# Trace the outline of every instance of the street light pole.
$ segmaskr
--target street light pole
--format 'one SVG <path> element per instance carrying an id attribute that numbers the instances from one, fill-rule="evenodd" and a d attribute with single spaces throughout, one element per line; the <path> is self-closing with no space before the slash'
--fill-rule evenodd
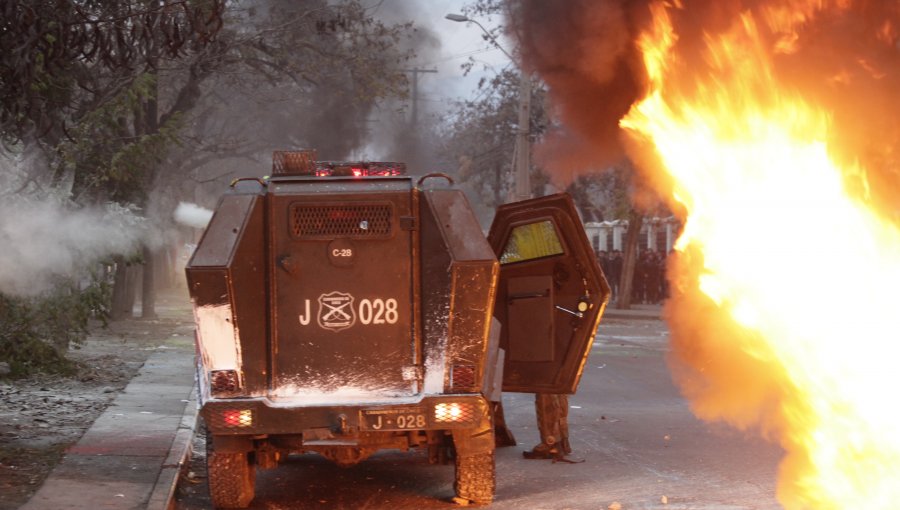
<path id="1" fill-rule="evenodd" d="M 476 24 L 487 36 L 493 45 L 503 52 L 519 70 L 520 80 L 518 114 L 518 125 L 513 160 L 513 169 L 514 185 L 509 195 L 509 201 L 516 201 L 528 199 L 532 197 L 530 178 L 530 121 L 531 83 L 528 74 L 516 63 L 516 59 L 505 50 L 488 30 L 476 20 L 460 14 L 447 14 L 444 18 L 456 22 L 470 22 Z"/>
<path id="2" fill-rule="evenodd" d="M 502 52 L 515 64 L 515 58 L 504 49 L 495 38 L 481 23 L 474 19 L 468 18 L 467 16 L 460 14 L 455 14 L 451 13 L 446 15 L 444 18 L 456 22 L 470 22 L 476 24 L 486 35 L 494 46 Z"/>

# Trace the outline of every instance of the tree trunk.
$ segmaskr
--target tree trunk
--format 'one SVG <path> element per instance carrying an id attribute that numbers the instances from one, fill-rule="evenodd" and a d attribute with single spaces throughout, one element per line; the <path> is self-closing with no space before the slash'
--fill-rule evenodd
<path id="1" fill-rule="evenodd" d="M 620 278 L 619 289 L 619 293 L 616 305 L 616 309 L 630 309 L 632 294 L 633 280 L 637 257 L 637 252 L 638 242 L 643 220 L 642 214 L 635 209 L 632 209 L 629 216 L 629 221 L 628 230 L 625 241 L 625 248 L 622 272 Z"/>
<path id="2" fill-rule="evenodd" d="M 155 311 L 156 291 L 156 277 L 154 269 L 156 266 L 155 253 L 145 244 L 142 249 L 143 261 L 141 316 L 144 319 L 154 319 L 158 317 Z M 156 134 L 159 130 L 159 111 L 157 98 L 159 89 L 157 81 L 154 85 L 153 93 L 144 104 L 142 120 L 135 130 L 146 134 Z M 147 196 L 145 197 L 144 210 L 146 215 L 150 189 L 156 184 L 156 178 L 159 171 L 159 162 L 153 166 L 147 181 Z M 156 56 L 152 56 L 148 60 L 150 72 L 158 77 Z"/>
<path id="3" fill-rule="evenodd" d="M 136 298 L 139 279 L 139 274 L 140 268 L 134 265 L 130 264 L 127 267 L 126 290 L 126 296 L 125 300 L 127 313 L 127 317 L 132 317 Z"/>
<path id="4" fill-rule="evenodd" d="M 505 198 L 504 187 L 505 176 L 503 167 L 501 166 L 496 168 L 494 175 L 494 210 L 500 205 L 506 202 Z"/>
<path id="5" fill-rule="evenodd" d="M 146 244 L 143 248 L 143 256 L 144 262 L 142 276 L 142 292 L 141 315 L 142 319 L 154 319 L 158 317 L 155 311 L 156 292 L 155 277 L 155 254 Z"/>
<path id="6" fill-rule="evenodd" d="M 155 252 L 156 262 L 155 280 L 157 290 L 161 290 L 170 289 L 172 286 L 174 269 L 170 255 L 170 250 L 168 245 Z"/>
<path id="7" fill-rule="evenodd" d="M 115 272 L 111 303 L 110 319 L 115 321 L 130 317 L 131 310 L 128 304 L 127 293 L 129 289 L 128 280 L 128 267 L 123 256 L 119 256 L 114 257 L 115 265 Z"/>

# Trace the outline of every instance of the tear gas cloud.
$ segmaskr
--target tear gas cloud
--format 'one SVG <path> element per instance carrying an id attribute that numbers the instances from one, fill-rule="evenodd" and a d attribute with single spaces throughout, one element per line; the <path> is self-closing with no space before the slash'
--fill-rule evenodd
<path id="1" fill-rule="evenodd" d="M 191 227 L 203 229 L 207 226 L 214 212 L 192 203 L 184 202 L 180 202 L 173 214 L 175 221 L 180 224 Z"/>
<path id="2" fill-rule="evenodd" d="M 53 200 L 41 201 L 5 198 L 0 205 L 0 293 L 25 297 L 34 296 L 51 289 L 58 279 L 78 275 L 97 261 L 115 254 L 130 254 L 139 248 L 148 231 L 145 221 L 130 210 L 120 206 L 110 205 L 105 209 L 97 208 L 73 209 Z"/>

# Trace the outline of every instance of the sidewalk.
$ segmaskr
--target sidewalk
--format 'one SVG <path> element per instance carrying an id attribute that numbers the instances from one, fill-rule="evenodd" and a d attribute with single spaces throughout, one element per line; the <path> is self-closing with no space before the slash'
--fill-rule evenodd
<path id="1" fill-rule="evenodd" d="M 104 509 L 166 509 L 193 436 L 197 412 L 194 385 L 195 356 L 192 339 L 185 333 L 159 339 L 160 344 L 144 363 L 138 373 L 94 422 L 77 443 L 67 450 L 64 457 L 49 475 L 38 490 L 19 510 Z M 157 306 L 159 316 L 171 318 L 189 315 L 185 297 L 161 296 Z"/>
<path id="2" fill-rule="evenodd" d="M 165 508 L 192 435 L 196 412 L 192 399 L 194 360 L 193 351 L 182 348 L 161 349 L 149 358 L 138 374 L 82 437 L 76 445 L 72 446 L 38 491 L 20 510 L 24 510 Z"/>

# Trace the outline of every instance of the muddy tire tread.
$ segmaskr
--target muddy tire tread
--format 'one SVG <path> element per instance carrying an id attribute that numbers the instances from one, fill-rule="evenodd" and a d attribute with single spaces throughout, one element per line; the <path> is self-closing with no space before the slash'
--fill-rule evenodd
<path id="1" fill-rule="evenodd" d="M 248 461 L 248 455 L 244 453 L 221 453 L 213 451 L 208 454 L 207 461 L 209 492 L 214 508 L 247 508 L 255 495 L 255 469 Z"/>
<path id="2" fill-rule="evenodd" d="M 455 489 L 457 497 L 471 501 L 478 504 L 490 504 L 494 496 L 496 485 L 494 452 L 463 456 L 457 455 L 455 461 Z"/>

